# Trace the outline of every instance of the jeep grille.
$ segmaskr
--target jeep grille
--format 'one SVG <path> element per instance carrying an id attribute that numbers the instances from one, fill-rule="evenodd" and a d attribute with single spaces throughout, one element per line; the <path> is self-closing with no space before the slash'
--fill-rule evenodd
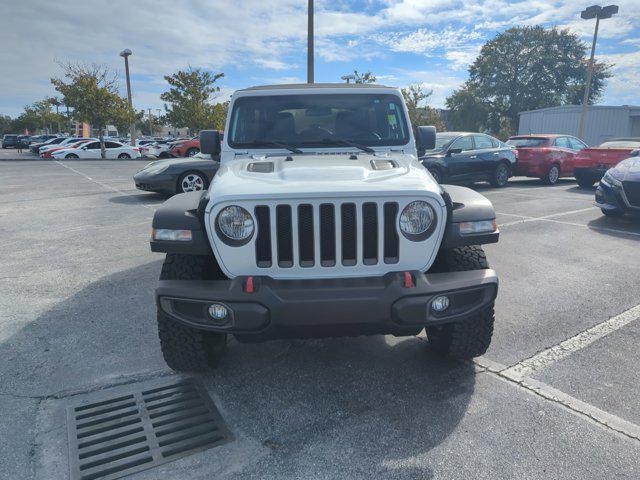
<path id="1" fill-rule="evenodd" d="M 314 267 L 318 249 L 320 266 L 325 267 L 332 267 L 339 263 L 345 266 L 354 266 L 358 264 L 358 241 L 362 252 L 361 260 L 364 265 L 375 265 L 382 261 L 387 264 L 397 263 L 399 256 L 399 241 L 396 229 L 398 206 L 397 202 L 387 202 L 380 204 L 373 202 L 362 203 L 359 210 L 354 202 L 336 203 L 322 203 L 316 206 L 310 204 L 278 205 L 274 209 L 266 205 L 255 206 L 255 216 L 257 221 L 256 254 L 256 266 L 269 269 L 276 261 L 279 268 L 289 268 L 295 265 L 302 267 Z M 275 215 L 275 232 L 272 236 L 272 215 Z M 383 240 L 380 246 L 379 234 Z M 272 244 L 275 240 L 275 250 Z"/>

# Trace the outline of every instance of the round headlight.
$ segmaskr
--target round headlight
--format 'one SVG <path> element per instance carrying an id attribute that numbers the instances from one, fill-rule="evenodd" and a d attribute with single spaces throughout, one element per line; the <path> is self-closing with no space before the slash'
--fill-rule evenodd
<path id="1" fill-rule="evenodd" d="M 426 201 L 415 201 L 408 204 L 403 210 L 401 214 L 399 223 L 401 231 L 411 240 L 421 240 L 427 237 L 430 232 L 431 228 L 434 224 L 435 217 L 435 213 L 432 207 Z"/>
<path id="2" fill-rule="evenodd" d="M 219 231 L 231 241 L 241 242 L 248 239 L 252 236 L 254 229 L 254 222 L 249 212 L 240 206 L 228 206 L 221 210 L 218 215 L 217 222 Z"/>

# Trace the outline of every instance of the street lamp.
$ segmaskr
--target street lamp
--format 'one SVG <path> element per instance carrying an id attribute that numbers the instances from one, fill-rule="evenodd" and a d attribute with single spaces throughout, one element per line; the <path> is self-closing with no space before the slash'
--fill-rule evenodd
<path id="1" fill-rule="evenodd" d="M 352 79 L 355 83 L 356 77 L 354 74 L 348 74 L 346 75 L 341 76 L 341 79 L 345 81 L 348 85 Z"/>
<path id="2" fill-rule="evenodd" d="M 307 50 L 307 83 L 312 84 L 314 83 L 314 0 L 308 0 L 308 27 Z"/>
<path id="3" fill-rule="evenodd" d="M 126 81 L 127 85 L 127 91 L 128 101 L 131 112 L 133 112 L 131 88 L 129 68 L 128 58 L 132 53 L 131 49 L 126 49 L 119 53 L 124 58 L 125 64 Z M 136 139 L 135 136 L 135 122 L 132 122 L 130 126 L 130 142 L 132 146 L 135 146 Z"/>
<path id="4" fill-rule="evenodd" d="M 588 66 L 587 76 L 582 109 L 580 117 L 578 137 L 584 140 L 584 126 L 588 103 L 590 90 L 592 79 L 594 63 L 594 56 L 600 19 L 601 20 L 611 18 L 613 15 L 618 13 L 619 7 L 616 5 L 611 5 L 603 7 L 596 5 L 587 8 L 581 12 L 581 18 L 587 20 L 595 18 L 596 20 L 590 58 Z"/>

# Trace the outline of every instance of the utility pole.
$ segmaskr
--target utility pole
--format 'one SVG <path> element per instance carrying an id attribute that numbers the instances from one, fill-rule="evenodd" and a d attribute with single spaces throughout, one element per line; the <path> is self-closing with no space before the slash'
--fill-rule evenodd
<path id="1" fill-rule="evenodd" d="M 153 126 L 151 108 L 148 108 L 149 118 L 149 135 L 152 136 L 153 136 Z"/>
<path id="2" fill-rule="evenodd" d="M 308 28 L 307 51 L 307 83 L 312 84 L 314 83 L 314 0 L 308 0 Z"/>
<path id="3" fill-rule="evenodd" d="M 596 18 L 594 34 L 593 38 L 585 88 L 582 108 L 579 121 L 578 137 L 584 141 L 584 134 L 585 122 L 589 99 L 594 67 L 594 57 L 600 20 L 611 18 L 614 14 L 618 13 L 619 8 L 616 4 L 603 7 L 596 5 L 586 8 L 581 13 L 581 18 L 586 20 Z"/>
<path id="4" fill-rule="evenodd" d="M 129 106 L 132 113 L 134 112 L 132 102 L 132 97 L 131 88 L 129 67 L 128 58 L 132 53 L 131 49 L 126 49 L 119 53 L 124 58 L 125 64 L 126 79 L 128 100 Z M 130 126 L 130 142 L 131 146 L 135 146 L 136 142 L 135 133 L 135 122 L 132 122 Z"/>

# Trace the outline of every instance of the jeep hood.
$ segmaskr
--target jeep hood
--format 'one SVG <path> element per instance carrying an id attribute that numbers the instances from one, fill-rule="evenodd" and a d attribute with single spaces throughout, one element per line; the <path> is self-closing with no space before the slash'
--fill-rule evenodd
<path id="1" fill-rule="evenodd" d="M 314 154 L 271 156 L 250 156 L 225 163 L 220 168 L 212 183 L 210 191 L 213 203 L 248 198 L 303 198 L 359 196 L 381 196 L 403 194 L 428 195 L 438 199 L 442 203 L 439 186 L 413 156 L 404 154 L 357 154 L 341 153 L 339 154 Z"/>

